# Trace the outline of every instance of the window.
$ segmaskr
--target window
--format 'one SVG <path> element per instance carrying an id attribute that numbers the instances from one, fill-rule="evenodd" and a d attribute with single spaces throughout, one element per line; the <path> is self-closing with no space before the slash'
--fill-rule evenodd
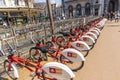
<path id="1" fill-rule="evenodd" d="M 5 4 L 5 0 L 0 0 L 0 6 L 4 6 Z"/>
<path id="2" fill-rule="evenodd" d="M 25 6 L 28 6 L 28 1 L 26 0 L 24 0 L 25 4 Z"/>
<path id="3" fill-rule="evenodd" d="M 95 15 L 98 16 L 98 13 L 99 9 L 97 7 L 95 10 Z"/>
<path id="4" fill-rule="evenodd" d="M 17 5 L 19 5 L 19 1 L 18 0 L 14 0 L 14 4 Z"/>
<path id="5" fill-rule="evenodd" d="M 85 8 L 85 12 L 86 16 L 89 16 L 91 14 L 90 10 L 91 12 L 91 7 L 90 3 L 86 3 Z"/>
<path id="6" fill-rule="evenodd" d="M 98 3 L 98 0 L 96 0 L 96 3 Z"/>
<path id="7" fill-rule="evenodd" d="M 81 8 L 81 4 L 77 4 L 76 7 L 76 17 L 79 17 L 82 13 Z"/>
<path id="8" fill-rule="evenodd" d="M 73 18 L 73 6 L 71 5 L 68 6 L 69 13 L 69 17 L 71 17 L 72 16 Z"/>

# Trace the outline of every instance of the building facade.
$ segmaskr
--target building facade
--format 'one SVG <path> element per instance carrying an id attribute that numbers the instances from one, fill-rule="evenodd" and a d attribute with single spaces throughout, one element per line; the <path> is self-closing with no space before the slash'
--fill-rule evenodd
<path id="1" fill-rule="evenodd" d="M 82 16 L 97 15 L 101 15 L 106 13 L 111 12 L 119 11 L 120 12 L 119 8 L 120 10 L 120 0 L 66 0 L 62 0 L 62 3 L 64 1 L 64 5 L 63 6 L 65 9 L 65 15 L 68 17 L 78 17 Z"/>
<path id="2" fill-rule="evenodd" d="M 4 21 L 5 22 L 9 25 L 21 25 L 25 23 L 32 22 L 35 15 L 37 11 L 37 9 L 34 9 L 33 5 L 33 1 L 35 0 L 0 0 L 0 21 Z"/>
<path id="3" fill-rule="evenodd" d="M 41 17 L 46 16 L 44 17 L 49 17 L 47 6 L 48 5 L 44 2 L 36 2 L 38 3 L 34 3 L 34 7 L 37 8 L 39 8 L 43 10 L 37 14 L 37 15 Z M 51 8 L 54 21 L 56 18 L 56 17 L 60 16 L 58 17 L 62 16 L 63 11 L 62 6 L 55 4 L 57 3 L 52 3 L 51 6 Z"/>
<path id="4" fill-rule="evenodd" d="M 103 12 L 105 13 L 118 11 L 119 13 L 120 11 L 120 0 L 104 0 L 104 8 Z"/>

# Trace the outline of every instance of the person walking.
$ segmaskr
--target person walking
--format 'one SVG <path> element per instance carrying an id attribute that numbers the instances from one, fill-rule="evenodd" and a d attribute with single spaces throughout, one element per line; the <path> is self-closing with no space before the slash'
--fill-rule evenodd
<path id="1" fill-rule="evenodd" d="M 7 24 L 4 20 L 3 24 L 4 28 L 7 28 Z"/>
<path id="2" fill-rule="evenodd" d="M 118 22 L 118 14 L 117 10 L 114 14 L 115 20 L 115 22 Z"/>
<path id="3" fill-rule="evenodd" d="M 113 20 L 114 16 L 113 11 L 112 13 L 111 11 L 110 16 L 111 22 Z"/>

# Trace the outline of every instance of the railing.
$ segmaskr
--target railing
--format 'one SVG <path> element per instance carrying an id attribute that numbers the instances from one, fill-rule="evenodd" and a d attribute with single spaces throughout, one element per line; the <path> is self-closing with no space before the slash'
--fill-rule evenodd
<path id="1" fill-rule="evenodd" d="M 45 38 L 47 41 L 52 34 L 50 32 L 50 23 L 48 22 L 43 22 L 41 23 L 28 25 L 21 27 L 12 27 L 10 31 L 7 32 L 7 33 L 3 36 L 7 38 L 10 37 L 15 36 L 14 45 L 15 43 L 16 47 L 20 47 L 17 49 L 20 49 L 27 46 L 30 46 L 32 42 L 32 38 L 38 38 L 42 39 L 40 38 Z M 82 16 L 81 18 L 77 18 L 65 20 L 57 21 L 54 22 L 54 29 L 53 27 L 54 31 L 54 34 L 56 34 L 61 30 L 68 30 L 73 27 L 76 27 L 84 24 L 82 23 L 84 22 Z M 91 17 L 86 17 L 86 23 L 99 17 L 97 16 L 89 16 Z"/>

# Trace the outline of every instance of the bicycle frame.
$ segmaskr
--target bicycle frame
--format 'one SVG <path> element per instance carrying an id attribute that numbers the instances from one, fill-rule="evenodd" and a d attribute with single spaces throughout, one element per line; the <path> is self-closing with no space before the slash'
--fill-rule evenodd
<path id="1" fill-rule="evenodd" d="M 32 62 L 31 60 L 25 59 L 14 55 L 10 55 L 9 54 L 8 59 L 10 62 L 9 63 L 8 70 L 9 70 L 11 65 L 13 62 L 18 64 L 24 67 L 30 71 L 33 72 L 34 70 L 25 64 L 28 64 L 32 66 L 33 67 L 35 67 L 36 72 L 35 70 L 36 76 L 43 77 L 41 75 L 37 74 L 38 70 L 41 70 L 41 72 L 44 72 L 44 70 L 40 68 L 43 66 L 40 64 L 41 60 L 39 57 L 38 62 Z"/>
<path id="2" fill-rule="evenodd" d="M 47 51 L 49 52 L 46 54 L 50 55 L 50 56 L 58 61 L 62 62 L 64 61 L 60 61 L 60 55 L 61 55 L 67 58 L 67 60 L 63 62 L 72 62 L 70 58 L 66 56 L 65 55 L 63 52 L 64 50 L 68 50 L 67 52 L 69 52 L 70 49 L 71 51 L 72 52 L 72 50 L 75 50 L 73 49 L 71 50 L 72 49 L 68 47 L 69 46 L 64 47 L 64 49 L 63 51 L 59 50 L 61 49 L 61 45 L 60 47 L 59 45 L 57 49 L 51 48 L 53 47 L 49 48 L 53 51 L 55 51 L 55 55 L 54 56 L 51 52 Z M 79 57 L 81 59 L 78 59 L 84 61 L 85 60 L 83 56 L 83 54 L 82 56 L 80 52 L 76 52 L 76 53 Z M 41 45 L 45 45 L 43 44 L 39 44 L 39 46 Z M 37 54 L 39 54 L 38 52 Z M 38 44 L 37 43 L 37 45 L 38 45 Z M 68 48 L 69 49 L 67 49 L 67 48 Z M 36 48 L 36 50 L 37 50 L 37 49 Z M 74 53 L 74 52 L 73 51 L 73 53 Z"/>
<path id="3" fill-rule="evenodd" d="M 71 78 L 75 77 L 75 76 L 71 70 L 66 66 L 60 63 L 55 62 L 51 62 L 44 64 L 46 65 L 41 65 L 40 63 L 42 60 L 40 57 L 37 62 L 34 62 L 30 60 L 18 57 L 19 56 L 9 55 L 8 58 L 9 63 L 8 66 L 8 70 L 10 70 L 10 67 L 13 66 L 14 66 L 15 72 L 16 70 L 16 75 L 18 75 L 15 65 L 11 65 L 14 63 L 18 63 L 17 64 L 21 65 L 27 69 L 32 72 L 35 72 L 35 74 L 33 78 L 31 79 L 33 80 L 35 76 L 36 77 L 41 78 L 49 80 L 56 80 L 60 78 Z M 44 76 L 44 72 L 45 73 L 52 76 L 54 78 L 50 78 L 46 76 Z M 55 70 L 61 70 L 61 72 L 64 72 L 62 73 L 58 73 L 55 71 L 56 72 L 51 71 L 54 69 Z M 27 65 L 30 65 L 35 68 L 35 71 L 31 68 Z M 66 74 L 67 74 L 67 76 L 63 76 Z"/>
<path id="4" fill-rule="evenodd" d="M 57 49 L 51 47 L 50 50 L 55 51 L 55 55 L 53 55 L 49 50 L 47 54 L 50 55 L 50 56 L 58 61 L 59 61 L 59 57 L 57 56 L 62 55 L 60 49 L 61 47 L 59 45 Z M 40 43 L 36 43 L 36 46 L 44 46 L 46 44 L 40 44 L 42 43 L 38 44 Z M 38 51 L 38 50 L 37 48 L 35 52 L 36 54 L 34 55 L 39 54 Z M 68 60 L 70 61 L 69 58 Z M 64 55 L 63 54 L 63 56 L 64 56 Z"/>

